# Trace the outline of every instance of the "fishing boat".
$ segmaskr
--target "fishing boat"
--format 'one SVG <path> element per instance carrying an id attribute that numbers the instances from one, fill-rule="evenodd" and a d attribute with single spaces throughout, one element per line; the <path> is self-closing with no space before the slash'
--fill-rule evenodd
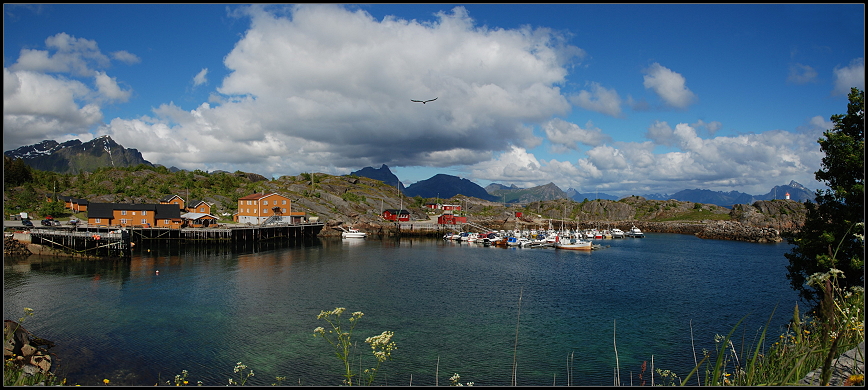
<path id="1" fill-rule="evenodd" d="M 612 236 L 613 239 L 617 239 L 624 238 L 625 234 L 621 229 L 615 228 L 611 230 Z"/>
<path id="2" fill-rule="evenodd" d="M 350 229 L 343 229 L 342 236 L 342 238 L 366 238 L 367 234 L 367 233 L 359 231 L 359 230 L 352 228 L 348 228 Z"/>
<path id="3" fill-rule="evenodd" d="M 627 234 L 627 236 L 635 238 L 644 238 L 644 234 L 639 228 L 634 225 Z"/>
<path id="4" fill-rule="evenodd" d="M 560 240 L 554 244 L 556 249 L 575 250 L 592 250 L 592 242 L 588 241 L 577 238 L 570 238 L 566 239 Z"/>

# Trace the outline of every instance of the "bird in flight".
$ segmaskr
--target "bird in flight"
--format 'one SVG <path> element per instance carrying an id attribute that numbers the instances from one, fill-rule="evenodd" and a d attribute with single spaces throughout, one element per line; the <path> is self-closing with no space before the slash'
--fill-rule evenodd
<path id="1" fill-rule="evenodd" d="M 421 101 L 423 100 L 412 100 L 411 98 L 411 102 L 417 102 L 425 104 L 425 103 L 430 102 L 438 99 L 437 98 L 436 96 L 434 99 L 427 100 Z"/>

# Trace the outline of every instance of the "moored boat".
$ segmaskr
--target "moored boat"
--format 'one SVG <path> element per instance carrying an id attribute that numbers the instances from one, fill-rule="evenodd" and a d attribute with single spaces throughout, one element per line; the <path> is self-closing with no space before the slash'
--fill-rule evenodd
<path id="1" fill-rule="evenodd" d="M 638 238 L 644 238 L 644 234 L 639 228 L 634 225 L 627 234 L 629 237 Z"/>
<path id="2" fill-rule="evenodd" d="M 367 233 L 359 231 L 359 230 L 352 228 L 348 228 L 350 229 L 345 229 L 342 233 L 342 238 L 366 238 L 367 234 Z"/>
<path id="3" fill-rule="evenodd" d="M 554 244 L 556 249 L 575 250 L 592 250 L 592 242 L 576 238 L 571 238 L 569 239 L 560 240 Z"/>

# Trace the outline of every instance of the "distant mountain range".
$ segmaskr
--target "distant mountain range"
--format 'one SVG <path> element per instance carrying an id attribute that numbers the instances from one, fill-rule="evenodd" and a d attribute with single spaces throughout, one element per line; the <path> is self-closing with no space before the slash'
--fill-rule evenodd
<path id="1" fill-rule="evenodd" d="M 601 199 L 616 200 L 621 198 L 605 193 L 581 193 L 571 187 L 565 192 L 552 183 L 530 188 L 521 188 L 494 183 L 490 184 L 484 188 L 469 180 L 450 175 L 438 174 L 433 177 L 410 185 L 403 193 L 408 196 L 419 196 L 427 198 L 450 198 L 459 194 L 496 202 L 511 203 L 525 203 L 537 201 L 560 199 L 571 199 L 577 201 Z M 730 207 L 735 204 L 752 204 L 759 200 L 785 199 L 788 193 L 791 200 L 802 202 L 809 200 L 813 201 L 815 195 L 811 190 L 792 180 L 788 185 L 775 186 L 765 195 L 752 195 L 736 191 L 714 191 L 702 189 L 684 190 L 671 194 L 646 194 L 641 196 L 650 200 L 666 200 L 670 199 Z M 396 181 L 400 180 L 384 165 L 379 169 L 365 168 L 352 174 L 379 180 L 383 177 L 389 177 Z M 377 172 L 370 177 L 365 173 Z"/>
<path id="2" fill-rule="evenodd" d="M 518 203 L 559 199 L 571 199 L 577 201 L 601 199 L 616 200 L 621 198 L 605 193 L 581 193 L 573 188 L 563 191 L 553 183 L 529 188 L 521 188 L 493 183 L 484 188 L 469 180 L 450 175 L 439 174 L 406 187 L 385 163 L 378 169 L 367 167 L 350 174 L 378 180 L 392 186 L 397 186 L 404 195 L 448 199 L 459 194 L 495 202 Z M 124 148 L 106 135 L 83 143 L 77 139 L 61 143 L 50 140 L 4 152 L 5 156 L 21 159 L 34 169 L 63 173 L 91 172 L 100 167 L 127 167 L 142 164 L 154 166 L 151 162 L 146 161 L 138 150 Z M 682 190 L 672 194 L 645 194 L 640 196 L 650 200 L 666 200 L 670 199 L 730 207 L 735 204 L 751 204 L 759 200 L 785 199 L 788 193 L 791 200 L 802 202 L 816 198 L 814 192 L 792 180 L 788 185 L 775 186 L 768 193 L 761 195 L 752 195 L 736 191 L 713 191 L 705 189 Z M 178 168 L 171 167 L 172 172 Z"/>
<path id="3" fill-rule="evenodd" d="M 22 147 L 9 151 L 5 151 L 4 155 L 14 159 L 22 159 L 26 164 L 35 169 L 60 173 L 78 173 L 83 171 L 90 172 L 102 167 L 126 167 L 144 164 L 151 166 L 155 165 L 144 159 L 138 150 L 125 148 L 117 143 L 109 136 L 105 135 L 83 143 L 79 140 L 73 140 L 62 143 L 51 140 L 45 140 L 36 144 Z"/>

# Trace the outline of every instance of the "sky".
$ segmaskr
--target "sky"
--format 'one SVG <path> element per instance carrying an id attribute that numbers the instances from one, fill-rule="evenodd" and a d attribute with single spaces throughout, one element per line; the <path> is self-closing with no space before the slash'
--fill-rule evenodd
<path id="1" fill-rule="evenodd" d="M 864 88 L 865 4 L 374 4 L 370 5 L 88 4 L 4 4 L 3 151 L 44 141 L 90 140 L 107 134 L 126 148 L 135 148 L 151 163 L 191 170 L 255 172 L 271 178 L 313 172 L 341 175 L 386 164 L 406 186 L 441 173 L 468 179 L 482 186 L 494 183 L 525 188 L 552 183 L 565 190 L 623 196 L 703 189 L 761 194 L 794 180 L 813 190 L 826 187 L 814 178 L 824 155 L 816 142 L 833 124 L 829 117 L 846 112 L 850 87 Z M 425 104 L 410 101 L 435 99 Z"/>

